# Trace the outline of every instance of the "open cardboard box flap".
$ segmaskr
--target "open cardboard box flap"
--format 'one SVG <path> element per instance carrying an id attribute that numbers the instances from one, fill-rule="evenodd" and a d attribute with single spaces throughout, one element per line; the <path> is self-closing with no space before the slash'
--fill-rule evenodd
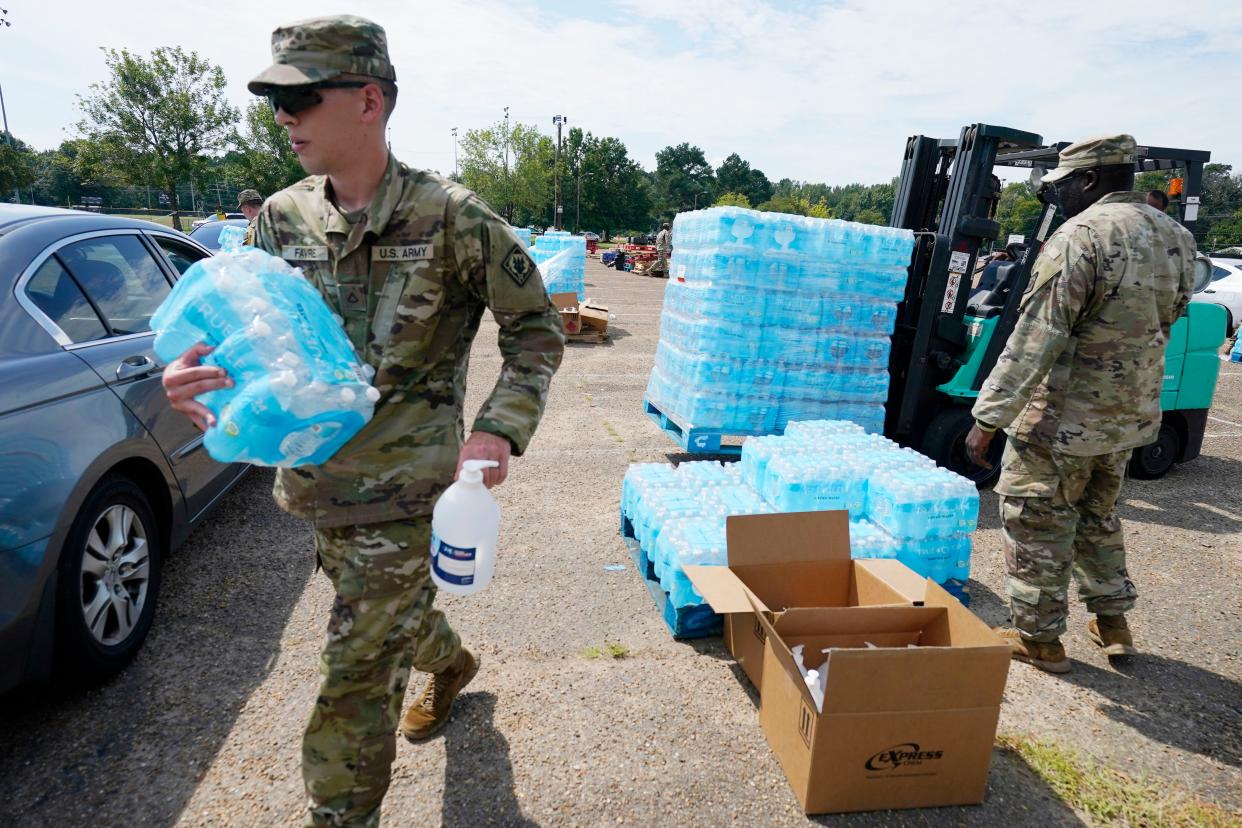
<path id="1" fill-rule="evenodd" d="M 875 712 L 910 709 L 911 690 L 916 687 L 922 709 L 933 710 L 976 708 L 1000 705 L 1010 657 L 1009 646 L 949 594 L 929 580 L 928 595 L 937 605 L 920 607 L 881 606 L 873 607 L 796 608 L 775 614 L 770 621 L 764 608 L 748 595 L 756 620 L 763 626 L 777 661 L 796 683 L 807 702 L 814 705 L 789 648 L 803 643 L 808 653 L 803 662 L 811 669 L 824 662 L 817 650 L 835 647 L 827 656 L 824 713 Z"/>
<path id="2" fill-rule="evenodd" d="M 896 560 L 867 560 L 851 562 L 848 513 L 844 510 L 728 517 L 726 522 L 728 566 L 686 566 L 685 573 L 716 613 L 750 613 L 749 591 L 764 610 L 781 610 L 785 607 L 893 603 L 896 592 L 905 603 L 923 603 L 925 581 Z"/>

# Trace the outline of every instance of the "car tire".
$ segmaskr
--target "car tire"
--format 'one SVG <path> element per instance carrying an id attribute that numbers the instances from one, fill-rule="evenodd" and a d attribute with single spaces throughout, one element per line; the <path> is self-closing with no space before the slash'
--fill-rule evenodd
<path id="1" fill-rule="evenodd" d="M 1156 439 L 1153 443 L 1134 449 L 1129 464 L 1129 476 L 1135 479 L 1146 480 L 1154 480 L 1163 477 L 1173 466 L 1182 453 L 1182 441 L 1177 429 L 1167 422 L 1162 424 Z"/>
<path id="2" fill-rule="evenodd" d="M 164 542 L 147 498 L 133 480 L 113 475 L 100 482 L 87 497 L 72 524 L 58 562 L 57 628 L 56 657 L 63 676 L 73 682 L 90 685 L 106 678 L 123 668 L 143 644 L 152 624 L 160 587 Z"/>
<path id="3" fill-rule="evenodd" d="M 976 465 L 966 456 L 965 443 L 967 435 L 975 422 L 970 409 L 964 406 L 955 406 L 941 412 L 934 417 L 924 436 L 921 451 L 941 466 L 968 478 L 980 488 L 985 488 L 994 483 L 999 476 L 1001 465 L 1000 461 L 1006 441 L 1005 435 L 999 431 L 989 447 L 989 459 L 993 468 L 987 469 Z"/>

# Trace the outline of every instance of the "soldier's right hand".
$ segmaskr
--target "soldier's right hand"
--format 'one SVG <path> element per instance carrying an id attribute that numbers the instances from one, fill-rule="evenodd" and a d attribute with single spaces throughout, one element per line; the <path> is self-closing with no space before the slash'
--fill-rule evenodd
<path id="1" fill-rule="evenodd" d="M 172 408 L 188 417 L 199 429 L 205 431 L 215 423 L 215 418 L 207 407 L 195 400 L 198 395 L 233 386 L 233 381 L 221 367 L 201 365 L 201 358 L 213 351 L 212 347 L 201 343 L 195 345 L 169 364 L 163 372 L 162 383 Z"/>

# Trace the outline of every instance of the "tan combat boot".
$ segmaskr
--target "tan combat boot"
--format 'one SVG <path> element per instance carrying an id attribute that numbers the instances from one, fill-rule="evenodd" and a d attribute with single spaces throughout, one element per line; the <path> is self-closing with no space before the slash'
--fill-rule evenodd
<path id="1" fill-rule="evenodd" d="M 412 742 L 424 741 L 438 734 L 448 723 L 453 703 L 458 694 L 465 688 L 478 672 L 479 662 L 475 656 L 463 647 L 457 661 L 450 667 L 433 675 L 428 679 L 421 695 L 403 715 L 399 729 L 402 735 Z"/>
<path id="2" fill-rule="evenodd" d="M 1024 639 L 1017 629 L 996 627 L 994 631 L 1011 647 L 1011 657 L 1015 660 L 1031 664 L 1044 671 L 1059 674 L 1070 672 L 1071 664 L 1059 639 L 1052 642 L 1037 642 Z"/>
<path id="3" fill-rule="evenodd" d="M 1099 615 L 1092 619 L 1088 624 L 1089 637 L 1110 657 L 1136 655 L 1140 652 L 1134 647 L 1131 633 L 1124 615 Z"/>

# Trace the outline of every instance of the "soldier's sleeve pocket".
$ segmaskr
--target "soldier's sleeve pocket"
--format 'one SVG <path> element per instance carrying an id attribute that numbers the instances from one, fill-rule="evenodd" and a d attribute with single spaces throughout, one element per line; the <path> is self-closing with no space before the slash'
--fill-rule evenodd
<path id="1" fill-rule="evenodd" d="M 1007 582 L 1007 594 L 1013 599 L 1028 605 L 1035 606 L 1039 603 L 1041 592 L 1038 587 L 1010 578 Z"/>

